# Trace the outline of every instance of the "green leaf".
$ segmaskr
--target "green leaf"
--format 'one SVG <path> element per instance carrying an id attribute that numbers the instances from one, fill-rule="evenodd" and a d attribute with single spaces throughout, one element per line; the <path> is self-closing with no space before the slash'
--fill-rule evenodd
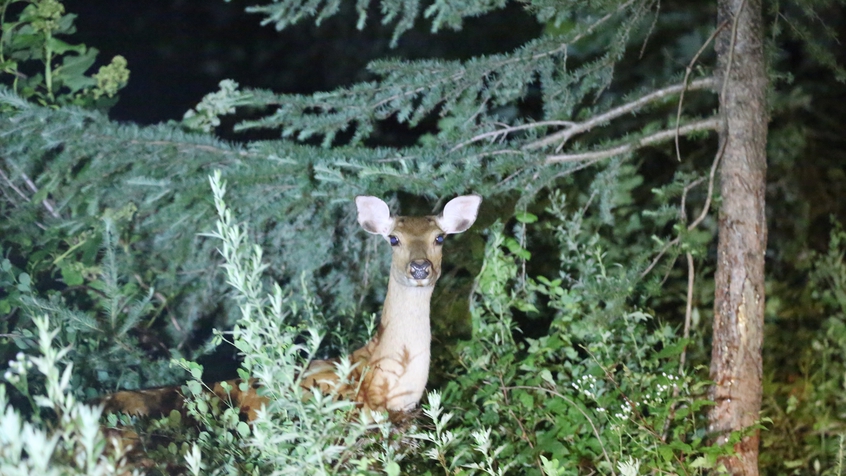
<path id="1" fill-rule="evenodd" d="M 76 92 L 87 87 L 92 87 L 96 85 L 96 80 L 84 74 L 94 63 L 98 52 L 94 47 L 83 54 L 64 57 L 63 65 L 55 70 L 56 78 L 61 80 L 63 84 L 71 90 L 71 92 Z"/>
<path id="2" fill-rule="evenodd" d="M 709 461 L 707 457 L 701 456 L 695 459 L 690 465 L 691 468 L 699 468 L 708 469 L 713 467 L 713 463 Z"/>
<path id="3" fill-rule="evenodd" d="M 178 410 L 174 409 L 169 412 L 168 418 L 168 422 L 174 427 L 180 427 L 182 420 L 182 415 Z"/>
<path id="4" fill-rule="evenodd" d="M 60 268 L 62 279 L 66 285 L 71 286 L 77 286 L 83 284 L 84 281 L 82 273 L 74 266 L 67 265 Z"/>
<path id="5" fill-rule="evenodd" d="M 536 222 L 539 218 L 537 216 L 531 213 L 523 211 L 525 212 L 519 212 L 515 214 L 515 217 L 519 222 L 528 224 Z"/>
<path id="6" fill-rule="evenodd" d="M 526 408 L 531 409 L 534 405 L 534 399 L 530 393 L 521 391 L 516 395 L 521 404 Z"/>
<path id="7" fill-rule="evenodd" d="M 85 54 L 86 50 L 86 46 L 83 44 L 76 45 L 72 45 L 54 36 L 52 36 L 47 40 L 46 45 L 56 54 L 61 55 L 68 52 L 74 52 L 80 54 Z"/>
<path id="8" fill-rule="evenodd" d="M 250 434 L 250 429 L 249 425 L 245 422 L 243 421 L 239 421 L 237 427 L 237 431 L 240 436 L 245 438 L 249 436 Z"/>
<path id="9" fill-rule="evenodd" d="M 689 339 L 681 339 L 674 344 L 670 346 L 664 347 L 661 351 L 654 355 L 654 359 L 663 359 L 677 356 L 681 354 L 689 343 Z"/>
<path id="10" fill-rule="evenodd" d="M 394 461 L 390 461 L 385 465 L 384 469 L 385 473 L 389 476 L 399 476 L 401 473 L 401 469 L 398 463 Z"/>
<path id="11" fill-rule="evenodd" d="M 187 386 L 191 395 L 195 395 L 194 396 L 202 394 L 203 392 L 202 386 L 200 382 L 195 380 L 192 380 L 187 382 Z"/>

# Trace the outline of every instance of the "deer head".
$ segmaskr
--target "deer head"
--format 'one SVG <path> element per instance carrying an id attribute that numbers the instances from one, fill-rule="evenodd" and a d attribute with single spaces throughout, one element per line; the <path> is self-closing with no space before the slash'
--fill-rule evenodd
<path id="1" fill-rule="evenodd" d="M 458 196 L 448 202 L 440 216 L 409 217 L 403 216 L 392 217 L 386 203 L 380 199 L 372 196 L 357 196 L 356 201 L 359 223 L 366 232 L 383 236 L 392 246 L 391 280 L 403 286 L 420 287 L 432 287 L 441 275 L 442 245 L 446 234 L 460 233 L 468 229 L 475 221 L 482 198 L 476 195 Z"/>

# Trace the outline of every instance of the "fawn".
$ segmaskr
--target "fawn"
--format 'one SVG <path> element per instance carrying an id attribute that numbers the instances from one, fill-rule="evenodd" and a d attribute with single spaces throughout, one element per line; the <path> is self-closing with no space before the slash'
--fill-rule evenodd
<path id="1" fill-rule="evenodd" d="M 430 325 L 430 302 L 434 286 L 441 274 L 442 251 L 445 235 L 464 232 L 474 223 L 482 199 L 476 194 L 457 197 L 449 201 L 440 215 L 417 217 L 391 215 L 387 204 L 377 197 L 360 196 L 355 199 L 359 224 L 368 233 L 381 235 L 392 247 L 392 261 L 387 292 L 377 333 L 366 345 L 352 353 L 351 361 L 358 364 L 348 378 L 352 383 L 338 389 L 340 395 L 354 400 L 366 409 L 378 411 L 409 411 L 417 405 L 425 389 L 429 373 L 431 334 Z M 101 399 L 106 411 L 143 415 L 166 414 L 175 409 L 180 410 L 184 401 L 178 386 L 155 389 L 117 392 Z M 251 422 L 258 411 L 268 400 L 257 392 L 260 383 L 254 381 L 244 390 L 239 389 L 240 380 L 228 380 L 229 393 L 220 382 L 213 385 L 212 391 L 224 401 L 232 401 Z M 317 360 L 311 362 L 304 372 L 301 385 L 309 390 L 327 392 L 339 383 L 334 360 Z"/>

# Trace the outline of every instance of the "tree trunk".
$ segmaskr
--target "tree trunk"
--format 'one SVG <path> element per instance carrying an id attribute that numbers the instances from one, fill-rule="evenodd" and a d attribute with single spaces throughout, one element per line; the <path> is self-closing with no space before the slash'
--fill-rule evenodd
<path id="1" fill-rule="evenodd" d="M 715 307 L 711 371 L 713 381 L 712 396 L 716 404 L 710 414 L 710 430 L 719 443 L 724 443 L 732 431 L 746 429 L 758 421 L 762 394 L 762 350 L 765 293 L 764 282 L 764 257 L 767 239 L 765 200 L 767 117 L 766 97 L 768 81 L 764 56 L 761 8 L 761 0 L 718 0 L 718 23 L 728 22 L 717 38 L 716 47 L 720 76 L 727 81 L 720 98 L 720 109 L 724 124 L 720 134 L 721 149 L 723 154 L 720 170 L 722 205 L 720 209 L 718 259 L 715 281 Z M 756 475 L 759 439 L 758 431 L 752 431 L 734 446 L 736 454 L 721 461 L 733 475 Z"/>

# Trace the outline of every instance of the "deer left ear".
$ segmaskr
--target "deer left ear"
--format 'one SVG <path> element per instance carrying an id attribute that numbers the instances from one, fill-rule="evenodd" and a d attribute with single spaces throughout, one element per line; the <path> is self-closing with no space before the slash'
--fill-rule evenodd
<path id="1" fill-rule="evenodd" d="M 480 196 L 476 195 L 466 195 L 457 197 L 449 201 L 445 206 L 441 215 L 436 218 L 439 227 L 447 234 L 461 233 L 469 229 L 475 221 L 477 217 L 479 207 L 482 200 Z"/>

